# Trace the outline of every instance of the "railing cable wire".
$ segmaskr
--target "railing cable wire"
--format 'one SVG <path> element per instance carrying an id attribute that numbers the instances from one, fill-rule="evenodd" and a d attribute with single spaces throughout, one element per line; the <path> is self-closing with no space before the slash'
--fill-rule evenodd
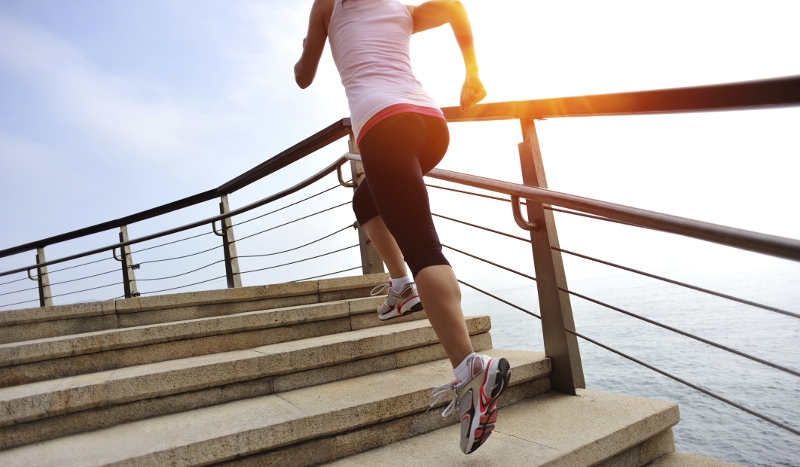
<path id="1" fill-rule="evenodd" d="M 795 313 L 755 302 L 729 295 L 707 289 L 682 282 L 664 277 L 642 271 L 607 261 L 555 247 L 551 247 L 553 250 L 599 263 L 655 279 L 715 296 L 748 305 L 800 319 L 800 314 Z"/>
<path id="2" fill-rule="evenodd" d="M 104 258 L 84 263 L 64 268 L 52 270 L 47 273 L 48 276 L 54 273 L 71 269 L 77 268 L 83 266 L 97 263 L 109 260 L 113 258 Z M 0 283 L 0 286 L 13 283 L 22 281 L 28 279 L 24 276 L 23 278 L 11 281 Z M 74 279 L 69 281 L 65 281 L 54 283 L 49 284 L 53 285 L 62 284 L 68 282 L 72 282 L 83 279 Z M 31 290 L 38 288 L 34 287 L 32 288 L 24 289 L 17 291 L 17 292 Z M 0 294 L 0 296 L 5 295 L 11 294 L 16 292 L 8 292 L 10 293 Z M 98 275 L 93 276 L 87 276 L 83 278 L 95 277 Z M 20 302 L 23 303 L 28 303 L 26 302 Z"/>
<path id="3" fill-rule="evenodd" d="M 184 288 L 209 282 L 220 279 L 224 279 L 227 277 L 224 275 L 214 278 L 196 282 L 189 284 L 184 285 L 170 288 L 147 292 L 140 292 L 140 295 L 148 295 L 163 292 L 181 289 Z M 117 298 L 123 298 L 122 296 Z"/>
<path id="4" fill-rule="evenodd" d="M 544 204 L 543 209 L 587 218 L 636 227 L 648 229 L 648 228 L 627 222 L 596 215 L 583 213 L 578 211 L 560 208 L 555 208 Z M 510 198 L 505 198 L 468 191 L 435 185 L 426 183 L 426 186 L 453 192 L 505 202 L 511 202 Z M 526 203 L 523 199 L 520 204 L 526 205 Z"/>
<path id="5" fill-rule="evenodd" d="M 34 303 L 34 302 L 38 303 L 39 301 L 39 299 L 32 299 L 34 300 L 30 300 L 19 302 L 2 305 L 0 305 L 0 308 L 2 308 L 16 305 L 30 303 Z"/>
<path id="6" fill-rule="evenodd" d="M 115 272 L 119 272 L 119 268 L 115 268 L 115 269 L 100 273 L 73 279 L 57 282 L 51 282 L 50 285 L 51 286 L 69 283 L 96 277 L 109 274 Z"/>
<path id="7" fill-rule="evenodd" d="M 50 274 L 63 271 L 80 267 L 88 265 L 112 260 L 114 258 L 110 258 L 106 257 L 107 258 L 102 258 L 95 260 L 79 264 L 63 268 L 50 270 L 49 273 Z"/>
<path id="8" fill-rule="evenodd" d="M 221 245 L 217 245 L 217 246 L 193 253 L 180 256 L 155 260 L 142 261 L 138 263 L 139 265 L 169 261 L 191 257 L 218 249 L 224 247 Z"/>
<path id="9" fill-rule="evenodd" d="M 557 251 L 610 266 L 666 282 L 740 303 L 800 319 L 800 314 L 729 295 L 707 289 L 660 276 L 624 266 L 611 262 L 551 246 L 551 249 Z M 432 215 L 458 223 L 528 243 L 532 242 L 528 239 L 499 231 L 486 227 L 433 213 Z"/>
<path id="10" fill-rule="evenodd" d="M 53 295 L 47 298 L 53 298 L 65 296 L 79 293 L 94 290 L 100 289 L 122 284 L 122 282 L 117 282 L 113 283 L 100 286 L 80 290 Z"/>
<path id="11" fill-rule="evenodd" d="M 221 259 L 205 265 L 198 268 L 175 275 L 156 278 L 137 278 L 136 280 L 137 282 L 152 281 L 156 281 L 170 279 L 190 274 L 209 267 L 216 264 L 221 263 L 225 261 L 224 259 Z"/>
<path id="12" fill-rule="evenodd" d="M 265 254 L 247 255 L 239 255 L 231 259 L 242 258 L 265 257 L 286 253 L 297 250 L 306 247 L 328 238 L 343 231 L 350 229 L 355 227 L 355 225 L 349 225 L 345 227 L 334 232 L 302 245 L 292 248 L 285 250 Z"/>
<path id="13" fill-rule="evenodd" d="M 441 215 L 434 213 L 432 213 L 433 216 L 438 217 L 458 223 L 479 229 L 511 238 L 521 241 L 525 242 L 530 243 L 530 240 L 522 237 L 496 230 L 486 227 L 464 221 Z"/>
<path id="14" fill-rule="evenodd" d="M 285 223 L 274 226 L 246 236 L 240 238 L 235 241 L 240 242 L 244 240 L 267 232 L 299 221 L 305 219 L 309 218 L 340 207 L 349 204 L 353 201 L 348 201 L 332 207 L 324 209 L 302 217 L 293 220 Z"/>
<path id="15" fill-rule="evenodd" d="M 252 221 L 272 214 L 288 208 L 306 201 L 330 191 L 341 186 L 338 184 L 334 186 L 317 193 L 308 197 L 295 202 L 285 206 L 277 209 L 241 222 L 232 224 L 232 226 L 236 226 L 244 224 Z"/>
<path id="16" fill-rule="evenodd" d="M 0 292 L 0 296 L 4 296 L 18 293 L 27 291 L 34 290 L 38 289 L 38 286 L 34 286 L 34 287 L 27 288 L 9 292 L 1 293 Z"/>
<path id="17" fill-rule="evenodd" d="M 520 276 L 531 280 L 536 281 L 536 278 L 534 277 L 513 269 L 499 264 L 472 254 L 466 252 L 462 250 L 452 247 L 448 245 L 442 244 L 443 247 L 447 248 L 478 260 L 494 266 L 505 270 Z"/>
<path id="18" fill-rule="evenodd" d="M 558 286 L 559 290 L 564 292 L 637 319 L 714 347 L 787 373 L 795 376 L 800 377 L 800 372 L 759 358 L 695 335 L 661 323 L 584 295 Z M 478 260 L 535 281 L 534 277 L 474 255 L 470 254 L 458 249 L 442 244 L 442 246 L 471 257 Z"/>
<path id="19" fill-rule="evenodd" d="M 567 332 L 640 365 L 693 389 L 765 421 L 796 435 L 800 435 L 800 430 L 796 429 L 737 403 L 678 377 L 610 347 L 574 331 L 566 329 Z M 538 315 L 523 308 L 511 303 L 470 284 L 460 280 L 459 282 L 477 291 L 485 294 L 526 313 L 541 319 Z"/>
<path id="20" fill-rule="evenodd" d="M 29 279 L 26 277 L 24 277 L 19 279 L 0 283 L 0 287 L 1 286 L 22 281 Z"/>
<path id="21" fill-rule="evenodd" d="M 330 255 L 339 252 L 353 248 L 358 247 L 360 244 L 357 244 L 322 254 L 318 255 L 295 261 L 290 262 L 268 267 L 250 270 L 248 271 L 243 271 L 239 273 L 240 275 L 255 272 L 266 270 L 273 269 L 314 259 Z"/>
<path id="22" fill-rule="evenodd" d="M 309 280 L 332 275 L 344 272 L 347 272 L 355 270 L 360 269 L 363 267 L 361 266 L 357 266 L 355 267 L 330 273 L 309 277 L 292 281 L 290 282 L 297 282 Z"/>
<path id="23" fill-rule="evenodd" d="M 214 232 L 206 232 L 199 234 L 195 235 L 172 241 L 157 245 L 137 250 L 131 252 L 131 254 L 137 254 L 146 251 L 177 243 L 204 236 L 212 234 Z"/>

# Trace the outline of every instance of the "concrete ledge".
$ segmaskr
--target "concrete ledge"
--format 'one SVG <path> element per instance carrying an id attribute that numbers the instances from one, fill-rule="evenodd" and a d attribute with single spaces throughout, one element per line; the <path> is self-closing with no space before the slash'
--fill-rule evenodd
<path id="1" fill-rule="evenodd" d="M 169 323 L 109 330 L 43 339 L 10 344 L 0 345 L 0 367 L 45 360 L 173 341 L 254 330 L 345 317 L 349 316 L 349 302 L 335 302 L 331 303 L 279 308 L 275 309 Z"/>
<path id="2" fill-rule="evenodd" d="M 430 390 L 452 377 L 449 361 L 437 361 L 268 396 L 229 403 L 125 424 L 106 429 L 56 439 L 0 452 L 0 465 L 66 466 L 115 464 L 120 465 L 206 465 L 260 452 L 319 437 L 333 435 L 426 411 L 431 401 Z M 501 351 L 512 364 L 512 385 L 522 384 L 523 367 L 539 367 L 542 373 L 548 368 L 550 362 L 531 352 Z M 441 401 L 441 407 L 449 401 Z"/>
<path id="3" fill-rule="evenodd" d="M 186 339 L 66 357 L 52 360 L 44 360 L 0 368 L 0 388 L 33 383 L 72 376 L 171 360 L 253 348 L 266 345 L 350 331 L 350 322 L 348 317 L 334 319 L 297 324 L 273 328 L 261 329 L 228 334 L 215 335 L 192 339 Z"/>
<path id="4" fill-rule="evenodd" d="M 150 296 L 126 299 L 116 301 L 116 309 L 118 314 L 133 313 L 158 309 L 165 309 L 183 307 L 189 305 L 195 306 L 260 300 L 270 298 L 279 298 L 293 296 L 318 294 L 318 282 L 285 283 L 237 288 L 231 288 Z"/>
<path id="5" fill-rule="evenodd" d="M 69 335 L 119 328 L 119 322 L 116 314 L 108 314 L 106 315 L 90 316 L 71 319 L 63 319 L 56 321 L 46 321 L 11 325 L 0 328 L 0 344 L 14 343 L 63 335 Z"/>
<path id="6" fill-rule="evenodd" d="M 2 327 L 27 323 L 34 323 L 64 319 L 74 319 L 95 316 L 101 316 L 115 313 L 115 303 L 112 299 L 107 301 L 42 307 L 19 309 L 14 309 L 0 312 L 0 328 Z"/>
<path id="7" fill-rule="evenodd" d="M 458 447 L 459 425 L 437 430 L 422 437 L 413 438 L 340 460 L 331 465 L 343 466 L 385 465 L 389 466 L 430 465 L 461 465 L 468 460 L 470 464 L 481 465 L 575 467 L 596 465 L 647 441 L 675 425 L 679 420 L 678 404 L 580 389 L 577 397 L 552 393 L 519 403 L 500 413 L 492 437 L 480 449 L 465 458 Z"/>
<path id="8" fill-rule="evenodd" d="M 426 346 L 329 366 L 277 376 L 271 376 L 197 390 L 80 411 L 0 428 L 0 450 L 12 448 L 78 433 L 101 429 L 146 418 L 171 414 L 203 407 L 293 390 L 405 367 L 447 358 L 439 343 Z M 483 333 L 470 337 L 477 352 L 492 349 L 490 333 Z M 544 378 L 539 381 L 550 381 Z"/>
<path id="9" fill-rule="evenodd" d="M 116 328 L 118 324 L 113 301 L 62 306 L 58 307 L 54 306 L 0 312 L 0 344 L 43 338 L 65 334 L 72 334 Z"/>

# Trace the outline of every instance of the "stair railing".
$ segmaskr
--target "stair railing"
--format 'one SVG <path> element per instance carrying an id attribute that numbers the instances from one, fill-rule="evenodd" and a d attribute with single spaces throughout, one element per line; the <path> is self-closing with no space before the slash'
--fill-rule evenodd
<path id="1" fill-rule="evenodd" d="M 569 289 L 561 255 L 566 254 L 800 319 L 800 314 L 708 290 L 561 248 L 558 239 L 553 211 L 675 234 L 800 262 L 800 241 L 719 225 L 548 190 L 535 124 L 536 119 L 583 116 L 628 115 L 758 109 L 800 105 L 800 76 L 710 86 L 478 105 L 464 113 L 453 107 L 443 109 L 449 122 L 519 119 L 524 140 L 518 145 L 523 185 L 439 169 L 431 170 L 428 177 L 499 194 L 503 197 L 433 185 L 428 186 L 510 203 L 510 214 L 520 228 L 528 232 L 527 238 L 439 214 L 436 217 L 528 243 L 532 249 L 535 277 L 448 245 L 444 247 L 487 264 L 536 281 L 541 316 L 466 282 L 462 284 L 508 305 L 541 319 L 545 351 L 552 363 L 551 384 L 554 390 L 571 395 L 585 384 L 577 338 L 588 341 L 797 435 L 800 430 L 752 410 L 576 332 L 570 297 L 580 298 L 798 377 L 800 372 L 747 354 L 643 317 Z M 270 256 L 296 250 L 330 237 L 351 227 L 347 226 L 304 245 L 282 251 L 259 255 L 238 255 L 233 227 L 274 213 L 328 192 L 339 186 L 354 188 L 364 179 L 357 148 L 350 140 L 349 151 L 322 170 L 292 187 L 237 209 L 229 209 L 227 195 L 287 166 L 321 148 L 350 134 L 349 121 L 344 119 L 215 189 L 123 218 L 0 251 L 0 258 L 36 249 L 36 263 L 27 266 L 0 272 L 0 277 L 26 273 L 27 277 L 0 283 L 0 287 L 28 279 L 37 280 L 37 287 L 4 293 L 0 296 L 38 289 L 40 306 L 50 306 L 55 295 L 50 295 L 49 266 L 109 252 L 122 263 L 124 298 L 132 298 L 138 293 L 134 271 L 144 263 L 135 264 L 129 247 L 204 226 L 213 231 L 141 249 L 141 252 L 212 233 L 222 237 L 221 245 L 186 256 L 192 256 L 223 247 L 223 258 L 180 276 L 221 263 L 225 266 L 225 276 L 149 293 L 158 293 L 196 285 L 224 278 L 229 287 L 240 287 L 242 274 L 294 264 L 360 246 L 362 265 L 318 276 L 322 277 L 360 268 L 364 274 L 382 271 L 382 263 L 363 232 L 359 229 L 359 244 L 297 261 L 243 272 L 237 263 L 240 258 Z M 127 235 L 127 225 L 210 200 L 220 197 L 220 214 L 159 232 L 131 239 Z M 119 242 L 72 255 L 46 261 L 43 250 L 46 246 L 116 228 L 120 229 Z M 335 186 L 278 209 L 235 224 L 232 218 L 275 202 L 310 186 L 335 172 L 338 182 Z M 243 237 L 239 241 L 297 222 L 348 204 L 344 203 Z M 349 161 L 352 180 L 345 181 L 341 166 Z M 60 269 L 71 269 L 106 260 L 102 259 Z M 169 261 L 183 257 L 157 259 L 150 262 Z M 109 271 L 87 278 L 113 273 Z"/>

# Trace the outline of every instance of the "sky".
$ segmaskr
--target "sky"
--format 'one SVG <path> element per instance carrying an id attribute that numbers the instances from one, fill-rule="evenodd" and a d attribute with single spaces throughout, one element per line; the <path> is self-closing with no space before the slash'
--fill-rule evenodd
<path id="1" fill-rule="evenodd" d="M 313 86 L 303 91 L 294 84 L 292 68 L 300 53 L 311 1 L 112 1 L 0 0 L 0 241 L 0 249 L 117 218 L 214 188 L 349 114 L 346 99 L 330 55 L 326 50 Z M 800 74 L 796 1 L 571 2 L 463 0 L 472 19 L 481 74 L 491 102 L 711 84 Z M 537 123 L 550 189 L 792 238 L 800 238 L 796 174 L 800 171 L 799 108 L 656 116 L 553 119 Z M 784 270 L 795 275 L 800 271 L 795 264 L 693 240 L 558 215 L 557 220 L 562 247 L 677 277 L 746 270 Z M 521 182 L 516 145 L 522 140 L 517 122 L 451 124 L 452 145 L 440 168 Z M 412 63 L 419 79 L 440 106 L 457 105 L 464 68 L 451 32 L 442 27 L 412 37 Z M 237 242 L 240 255 L 268 254 L 309 242 L 354 222 L 347 204 L 301 222 Z M 530 252 L 523 246 L 437 219 L 442 242 L 532 272 Z M 521 235 L 507 205 L 431 190 L 433 211 Z M 347 149 L 344 139 L 229 197 L 236 208 L 289 186 L 326 166 Z M 72 292 L 118 281 L 118 264 L 105 255 L 102 262 L 51 276 L 52 282 L 103 273 L 102 277 L 55 286 L 56 303 L 115 298 L 122 288 L 112 286 L 79 293 Z M 360 265 L 356 248 L 319 259 L 243 275 L 245 285 L 294 280 Z M 340 189 L 234 229 L 237 239 L 349 200 L 348 189 Z M 294 253 L 241 260 L 243 270 L 264 268 L 350 246 L 357 241 L 354 230 L 348 230 Z M 216 201 L 129 226 L 131 238 L 218 214 Z M 134 254 L 135 263 L 194 253 L 220 244 L 208 227 L 185 233 L 203 237 Z M 185 273 L 219 259 L 213 252 L 167 262 L 143 264 L 136 278 L 156 279 Z M 457 274 L 496 289 L 521 284 L 517 278 L 491 274 L 473 260 L 449 252 Z M 173 278 L 140 282 L 140 291 L 150 293 L 224 275 L 221 264 Z M 117 231 L 110 231 L 46 248 L 48 260 L 116 242 Z M 567 276 L 579 280 L 605 274 L 601 268 L 569 258 Z M 335 177 L 330 177 L 274 206 L 282 206 L 336 185 Z M 0 270 L 30 265 L 34 252 L 0 259 Z M 37 298 L 35 290 L 0 296 L 0 305 Z M 223 280 L 214 280 L 183 291 L 225 286 Z M 0 293 L 35 284 L 27 281 L 0 287 Z M 240 220 L 268 212 L 264 207 Z"/>

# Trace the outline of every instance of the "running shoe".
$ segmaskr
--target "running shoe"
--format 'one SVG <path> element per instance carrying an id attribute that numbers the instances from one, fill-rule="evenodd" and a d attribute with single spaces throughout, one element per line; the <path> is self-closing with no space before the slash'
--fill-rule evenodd
<path id="1" fill-rule="evenodd" d="M 443 417 L 449 416 L 454 410 L 458 411 L 461 426 L 460 435 L 460 449 L 467 455 L 479 448 L 490 435 L 494 428 L 497 416 L 496 404 L 499 397 L 509 385 L 510 375 L 510 365 L 505 358 L 494 358 L 484 355 L 476 354 L 468 364 L 470 371 L 470 378 L 462 382 L 455 379 L 450 383 L 435 388 L 432 394 L 434 398 L 431 408 L 443 397 L 450 392 L 455 392 L 452 402 L 442 412 Z"/>
<path id="2" fill-rule="evenodd" d="M 380 320 L 386 320 L 423 310 L 423 308 L 414 282 L 407 284 L 400 292 L 396 292 L 391 288 L 391 282 L 374 287 L 370 294 L 373 296 L 380 295 L 387 287 L 389 290 L 387 296 L 383 304 L 377 310 L 378 316 Z"/>

